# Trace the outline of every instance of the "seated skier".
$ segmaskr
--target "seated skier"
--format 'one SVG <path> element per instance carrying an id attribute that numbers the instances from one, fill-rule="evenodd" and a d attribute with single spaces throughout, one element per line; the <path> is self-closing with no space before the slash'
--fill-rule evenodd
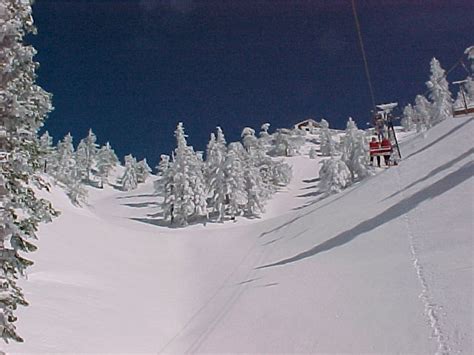
<path id="1" fill-rule="evenodd" d="M 380 155 L 378 155 L 380 148 L 381 148 L 380 143 L 376 138 L 377 137 L 372 137 L 372 139 L 370 143 L 369 144 L 370 158 L 370 162 L 373 167 L 373 161 L 376 156 L 378 168 L 379 167 L 381 166 L 380 162 L 381 163 Z"/>
<path id="2" fill-rule="evenodd" d="M 390 166 L 390 159 L 392 151 L 392 145 L 389 139 L 385 137 L 385 138 L 382 139 L 381 144 L 381 150 L 383 154 L 385 164 L 387 167 Z"/>

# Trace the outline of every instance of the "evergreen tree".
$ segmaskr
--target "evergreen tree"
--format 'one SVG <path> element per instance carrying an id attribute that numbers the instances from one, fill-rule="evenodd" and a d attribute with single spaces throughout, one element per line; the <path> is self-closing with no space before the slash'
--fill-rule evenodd
<path id="1" fill-rule="evenodd" d="M 471 46 L 467 48 L 466 49 L 464 53 L 468 56 L 468 58 L 471 62 L 471 74 L 474 73 L 474 46 Z"/>
<path id="2" fill-rule="evenodd" d="M 146 181 L 146 180 L 150 175 L 152 171 L 152 170 L 149 166 L 146 160 L 146 158 L 144 158 L 144 159 L 138 162 L 136 168 L 137 177 L 137 181 L 138 183 L 142 183 Z"/>
<path id="3" fill-rule="evenodd" d="M 225 184 L 227 188 L 228 206 L 229 206 L 228 213 L 233 220 L 235 217 L 242 214 L 247 203 L 246 179 L 244 175 L 245 157 L 247 154 L 241 143 L 237 142 L 229 144 L 224 164 L 225 178 Z"/>
<path id="4" fill-rule="evenodd" d="M 349 118 L 346 128 L 345 135 L 343 139 L 342 152 L 342 161 L 346 164 L 350 171 L 353 180 L 360 180 L 370 175 L 369 164 L 369 152 L 368 143 L 364 132 L 358 129 L 352 118 Z"/>
<path id="5" fill-rule="evenodd" d="M 300 130 L 278 129 L 276 133 L 274 134 L 273 147 L 269 152 L 270 155 L 275 156 L 286 156 L 286 157 L 298 155 L 300 147 L 305 143 L 305 139 Z"/>
<path id="6" fill-rule="evenodd" d="M 242 132 L 241 135 L 243 145 L 248 152 L 249 152 L 253 149 L 258 145 L 257 139 L 255 135 L 255 130 L 249 127 L 245 127 Z"/>
<path id="7" fill-rule="evenodd" d="M 258 216 L 264 212 L 264 203 L 267 198 L 268 194 L 267 189 L 258 170 L 252 163 L 248 158 L 244 162 L 244 167 L 245 171 L 244 175 L 245 181 L 245 190 L 247 197 L 247 203 L 244 211 L 247 216 Z"/>
<path id="8" fill-rule="evenodd" d="M 135 158 L 131 155 L 128 155 L 124 157 L 125 163 L 125 170 L 123 175 L 120 180 L 120 181 L 122 185 L 122 189 L 125 191 L 129 191 L 134 189 L 137 188 L 138 183 L 137 174 L 137 162 Z"/>
<path id="9" fill-rule="evenodd" d="M 426 84 L 430 91 L 429 97 L 432 102 L 431 111 L 431 125 L 437 124 L 443 120 L 452 116 L 452 104 L 453 102 L 451 93 L 449 90 L 449 84 L 445 76 L 445 70 L 441 66 L 439 62 L 436 58 L 432 58 L 430 65 L 431 74 L 430 79 Z"/>
<path id="10" fill-rule="evenodd" d="M 465 90 L 466 94 L 466 100 L 469 108 L 474 106 L 474 78 L 471 76 L 466 79 L 467 81 L 464 85 Z M 473 62 L 474 64 L 474 59 Z"/>
<path id="11" fill-rule="evenodd" d="M 68 180 L 71 173 L 72 168 L 76 165 L 75 160 L 73 141 L 73 138 L 69 132 L 63 139 L 62 141 L 58 142 L 57 147 L 55 161 L 54 166 L 55 164 L 56 168 L 52 173 L 57 180 L 66 184 L 67 180 Z"/>
<path id="12" fill-rule="evenodd" d="M 41 168 L 44 173 L 48 173 L 54 170 L 55 166 L 54 167 L 56 149 L 53 145 L 53 139 L 49 134 L 47 130 L 39 139 L 40 155 L 40 164 Z"/>
<path id="13" fill-rule="evenodd" d="M 471 107 L 474 106 L 474 46 L 471 46 L 464 51 L 467 55 L 471 63 L 471 72 L 469 76 L 467 78 L 467 82 L 465 85 L 465 89 L 467 96 L 468 105 Z"/>
<path id="14" fill-rule="evenodd" d="M 163 194 L 165 190 L 165 185 L 166 179 L 165 177 L 170 166 L 170 157 L 167 155 L 162 154 L 160 157 L 160 161 L 158 166 L 156 168 L 158 172 L 158 178 L 154 183 L 154 185 L 155 193 L 159 195 Z"/>
<path id="15" fill-rule="evenodd" d="M 426 130 L 431 127 L 430 110 L 431 107 L 429 101 L 422 95 L 417 95 L 415 99 L 414 114 L 414 120 L 417 132 L 421 132 Z"/>
<path id="16" fill-rule="evenodd" d="M 177 127 L 175 134 L 177 146 L 172 157 L 172 162 L 166 173 L 165 180 L 165 196 L 163 204 L 163 209 L 165 214 L 165 218 L 170 218 L 172 224 L 175 223 L 181 226 L 187 225 L 191 217 L 207 215 L 206 206 L 206 191 L 203 170 L 203 162 L 198 157 L 193 148 L 187 145 L 183 124 L 180 122 Z"/>
<path id="17" fill-rule="evenodd" d="M 209 206 L 213 212 L 217 213 L 217 217 L 218 221 L 223 221 L 225 213 L 226 204 L 229 198 L 228 195 L 228 190 L 226 175 L 226 170 L 224 167 L 226 158 L 227 150 L 225 138 L 221 128 L 217 126 L 217 137 L 212 133 L 207 149 L 206 160 L 206 179 L 208 183 L 210 200 Z"/>
<path id="18" fill-rule="evenodd" d="M 270 126 L 270 123 L 265 123 L 261 126 L 261 130 L 259 133 L 258 144 L 266 151 L 268 151 L 271 147 L 273 143 L 272 140 L 272 135 L 270 135 L 268 131 Z"/>
<path id="19" fill-rule="evenodd" d="M 414 123 L 415 112 L 413 106 L 409 103 L 403 110 L 403 116 L 401 120 L 401 124 L 405 131 L 409 131 L 413 129 L 415 124 Z"/>
<path id="20" fill-rule="evenodd" d="M 320 123 L 320 133 L 319 137 L 320 141 L 320 150 L 322 155 L 325 156 L 331 156 L 336 154 L 336 144 L 333 138 L 329 129 L 329 123 L 324 119 L 322 119 Z"/>
<path id="21" fill-rule="evenodd" d="M 92 170 L 95 165 L 97 157 L 98 147 L 96 143 L 97 138 L 90 128 L 87 137 L 81 140 L 77 148 L 76 154 L 76 158 L 77 164 L 81 174 L 83 181 L 87 182 L 91 182 Z"/>
<path id="22" fill-rule="evenodd" d="M 73 143 L 73 138 L 69 132 L 63 139 L 62 141 L 58 142 L 55 158 L 53 164 L 56 168 L 51 173 L 54 178 L 60 183 L 62 184 L 69 198 L 74 204 L 79 205 L 86 200 L 87 194 L 82 182 L 82 176 L 76 161 Z"/>
<path id="23" fill-rule="evenodd" d="M 1 86 L 0 105 L 1 109 L 0 122 L 0 335 L 7 342 L 12 339 L 16 341 L 23 341 L 17 332 L 14 323 L 17 319 L 14 313 L 18 305 L 27 305 L 22 291 L 16 282 L 18 278 L 32 262 L 24 258 L 20 253 L 33 251 L 37 248 L 29 241 L 35 238 L 38 224 L 43 221 L 48 221 L 56 214 L 48 201 L 36 197 L 29 183 L 40 166 L 40 149 L 38 143 L 37 133 L 48 113 L 52 110 L 51 95 L 35 84 L 37 63 L 32 60 L 36 52 L 34 48 L 24 44 L 24 37 L 29 33 L 35 33 L 32 16 L 31 2 L 26 0 L 0 0 L 0 63 L 1 73 L 0 78 Z"/>
<path id="24" fill-rule="evenodd" d="M 328 194 L 337 193 L 349 186 L 352 182 L 352 178 L 350 170 L 344 162 L 333 156 L 323 161 L 321 168 L 319 172 L 320 182 L 320 191 L 324 192 Z"/>
<path id="25" fill-rule="evenodd" d="M 108 177 L 113 168 L 119 163 L 119 161 L 114 151 L 110 145 L 107 141 L 106 145 L 102 146 L 97 153 L 96 163 L 97 173 L 100 180 L 100 187 L 104 187 L 104 183 L 108 183 Z"/>
<path id="26" fill-rule="evenodd" d="M 260 134 L 259 132 L 260 138 L 264 138 L 269 136 L 270 134 L 269 135 L 268 131 L 270 127 L 270 123 L 264 123 L 263 125 L 262 123 Z"/>
<path id="27" fill-rule="evenodd" d="M 274 161 L 271 167 L 271 183 L 275 186 L 285 186 L 291 181 L 292 175 L 292 167 L 286 163 L 282 161 Z"/>

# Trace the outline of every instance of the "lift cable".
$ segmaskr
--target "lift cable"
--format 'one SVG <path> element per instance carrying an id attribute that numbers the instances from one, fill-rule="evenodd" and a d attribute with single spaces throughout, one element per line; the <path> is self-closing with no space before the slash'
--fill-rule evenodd
<path id="1" fill-rule="evenodd" d="M 355 22 L 356 28 L 358 35 L 359 43 L 361 50 L 364 63 L 365 71 L 366 76 L 369 88 L 371 98 L 372 102 L 373 111 L 376 112 L 376 108 L 374 92 L 370 74 L 368 63 L 365 50 L 364 43 L 362 37 L 361 29 L 359 19 L 357 13 L 355 2 L 355 0 L 352 0 L 352 8 Z"/>

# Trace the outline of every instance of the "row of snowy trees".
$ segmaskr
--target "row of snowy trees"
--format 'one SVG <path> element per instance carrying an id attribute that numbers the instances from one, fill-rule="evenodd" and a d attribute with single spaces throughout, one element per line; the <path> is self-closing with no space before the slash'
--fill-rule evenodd
<path id="1" fill-rule="evenodd" d="M 0 336 L 7 342 L 12 339 L 16 341 L 24 341 L 17 332 L 14 323 L 17 319 L 15 312 L 18 306 L 28 304 L 21 289 L 16 282 L 18 278 L 32 262 L 26 259 L 24 254 L 35 250 L 36 246 L 30 241 L 35 239 L 39 222 L 48 221 L 57 214 L 48 201 L 36 197 L 31 185 L 35 184 L 39 187 L 46 186 L 38 175 L 40 151 L 37 133 L 48 113 L 52 110 L 51 95 L 35 84 L 36 76 L 35 71 L 38 65 L 33 59 L 36 52 L 33 47 L 24 44 L 24 38 L 27 34 L 35 33 L 30 0 L 0 0 L 0 181 Z"/>
<path id="2" fill-rule="evenodd" d="M 81 139 L 75 150 L 73 143 L 73 137 L 69 133 L 54 146 L 52 138 L 47 131 L 39 138 L 41 155 L 40 162 L 43 172 L 50 175 L 65 188 L 66 192 L 73 202 L 77 204 L 84 200 L 86 196 L 85 184 L 101 188 L 106 184 L 110 184 L 109 178 L 111 173 L 120 163 L 114 151 L 108 142 L 101 147 L 97 143 L 97 137 L 90 129 L 86 138 Z M 138 183 L 144 182 L 151 172 L 151 170 L 145 159 L 138 162 L 133 156 L 129 155 L 125 157 L 125 167 L 123 175 L 117 182 L 123 189 L 127 191 L 136 188 Z"/>
<path id="3" fill-rule="evenodd" d="M 361 180 L 372 174 L 372 169 L 369 162 L 368 137 L 366 132 L 357 128 L 356 124 L 350 117 L 347 123 L 345 132 L 340 144 L 340 150 L 339 152 L 328 128 L 327 122 L 325 122 L 320 132 L 321 150 L 324 155 L 330 158 L 323 160 L 319 173 L 320 181 L 320 190 L 328 194 L 337 193 L 349 186 L 353 183 Z"/>
<path id="4" fill-rule="evenodd" d="M 242 143 L 238 142 L 227 144 L 222 129 L 218 127 L 216 134 L 212 133 L 207 148 L 205 160 L 202 153 L 195 151 L 187 142 L 183 124 L 179 123 L 175 132 L 177 147 L 170 157 L 162 154 L 159 166 L 159 179 L 156 185 L 157 192 L 164 196 L 163 206 L 164 218 L 170 221 L 173 225 L 183 226 L 188 225 L 189 221 L 198 219 L 223 221 L 227 218 L 233 219 L 238 215 L 257 216 L 264 211 L 264 203 L 276 190 L 278 186 L 286 185 L 291 179 L 291 169 L 288 165 L 270 158 L 267 154 L 265 134 L 260 138 L 256 138 L 254 129 L 246 127 L 242 133 Z"/>
<path id="5" fill-rule="evenodd" d="M 414 104 L 408 104 L 403 110 L 403 117 L 401 123 L 405 130 L 410 130 L 415 129 L 419 132 L 426 130 L 447 118 L 452 116 L 453 112 L 453 107 L 458 109 L 464 107 L 464 98 L 468 107 L 474 107 L 474 81 L 473 77 L 474 69 L 474 46 L 467 49 L 466 53 L 471 61 L 471 71 L 462 87 L 465 94 L 463 98 L 461 90 L 458 94 L 456 101 L 453 101 L 452 95 L 449 89 L 449 84 L 446 78 L 446 73 L 436 58 L 433 58 L 430 63 L 430 79 L 426 83 L 428 90 L 428 99 L 423 95 L 417 95 Z"/>

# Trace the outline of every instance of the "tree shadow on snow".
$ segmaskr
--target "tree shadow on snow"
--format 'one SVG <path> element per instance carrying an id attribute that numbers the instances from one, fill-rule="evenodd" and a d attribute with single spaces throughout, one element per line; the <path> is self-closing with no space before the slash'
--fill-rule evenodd
<path id="1" fill-rule="evenodd" d="M 325 194 L 321 191 L 317 190 L 318 191 L 312 191 L 304 194 L 298 195 L 296 196 L 301 198 L 308 197 L 314 197 L 319 196 Z"/>
<path id="2" fill-rule="evenodd" d="M 226 217 L 223 221 L 216 220 L 217 213 L 209 213 L 209 219 L 205 216 L 198 216 L 192 217 L 187 221 L 187 225 L 184 226 L 170 223 L 170 220 L 163 218 L 164 214 L 163 211 L 159 211 L 159 212 L 147 215 L 147 217 L 137 217 L 129 218 L 132 220 L 156 226 L 167 227 L 171 229 L 184 228 L 194 225 L 201 224 L 205 226 L 208 224 L 220 224 L 233 222 L 233 223 L 237 222 L 237 219 L 232 220 L 230 217 Z M 241 218 L 252 219 L 259 219 L 262 217 L 256 216 L 247 216 L 237 216 Z"/>
<path id="3" fill-rule="evenodd" d="M 455 127 L 448 132 L 441 136 L 439 138 L 427 145 L 417 151 L 413 152 L 404 159 L 408 159 L 428 149 L 442 140 L 449 136 L 456 131 L 460 130 L 462 128 L 474 120 L 474 116 L 461 124 Z"/>
<path id="4" fill-rule="evenodd" d="M 156 194 L 140 194 L 138 195 L 122 196 L 115 197 L 118 199 L 124 199 L 137 198 L 150 197 L 154 197 L 159 196 Z"/>
<path id="5" fill-rule="evenodd" d="M 281 260 L 277 262 L 257 267 L 257 269 L 261 269 L 275 266 L 279 266 L 299 261 L 313 256 L 319 253 L 324 252 L 348 243 L 359 236 L 395 219 L 411 211 L 424 201 L 429 200 L 441 195 L 472 177 L 474 170 L 474 162 L 469 162 L 456 171 L 448 175 L 429 186 L 402 200 L 378 215 L 362 222 L 351 229 L 343 232 L 328 240 L 310 249 L 286 259 Z"/>
<path id="6" fill-rule="evenodd" d="M 159 206 L 160 204 L 159 202 L 155 202 L 156 201 L 152 202 L 134 203 L 127 203 L 121 204 L 121 205 L 129 207 L 138 208 L 152 207 Z"/>
<path id="7" fill-rule="evenodd" d="M 422 182 L 427 180 L 432 177 L 453 166 L 457 163 L 461 161 L 469 156 L 474 153 L 474 148 L 471 148 L 471 149 L 467 151 L 458 157 L 452 160 L 447 163 L 440 166 L 430 172 L 424 177 L 417 180 L 408 185 L 400 190 L 385 198 L 383 201 L 387 200 L 412 187 Z"/>
<path id="8" fill-rule="evenodd" d="M 308 183 L 312 183 L 320 181 L 320 178 L 318 177 L 316 178 L 310 179 L 306 179 L 302 180 L 303 182 Z"/>

